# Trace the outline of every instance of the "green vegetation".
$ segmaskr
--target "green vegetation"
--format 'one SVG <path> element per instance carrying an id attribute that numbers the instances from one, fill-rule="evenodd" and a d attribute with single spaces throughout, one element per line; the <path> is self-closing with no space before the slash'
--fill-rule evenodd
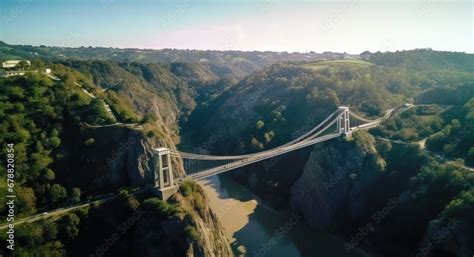
<path id="1" fill-rule="evenodd" d="M 185 129 L 193 130 L 198 145 L 217 133 L 220 139 L 212 145 L 210 152 L 235 154 L 269 149 L 287 142 L 310 130 L 338 106 L 345 105 L 367 117 L 381 116 L 387 109 L 403 107 L 403 103 L 427 104 L 409 109 L 393 116 L 381 126 L 370 131 L 376 135 L 406 142 L 416 142 L 428 137 L 427 145 L 430 150 L 439 152 L 447 150 L 452 158 L 464 158 L 467 165 L 474 156 L 474 149 L 471 141 L 474 137 L 467 121 L 471 119 L 473 91 L 474 74 L 465 66 L 474 67 L 472 56 L 455 53 L 442 53 L 427 51 L 413 51 L 404 53 L 376 54 L 369 61 L 375 65 L 338 61 L 275 65 L 253 74 L 215 99 L 198 108 L 191 115 Z M 369 135 L 357 134 L 347 143 L 356 142 L 367 154 L 367 160 L 362 163 L 363 177 L 354 177 L 354 181 L 363 181 L 364 189 L 354 186 L 361 195 L 360 201 L 350 201 L 349 205 L 355 202 L 363 214 L 355 218 L 345 217 L 349 210 L 343 209 L 337 213 L 337 220 L 331 229 L 350 236 L 370 221 L 373 214 L 385 207 L 389 198 L 404 200 L 369 237 L 368 241 L 389 256 L 408 256 L 414 253 L 432 224 L 444 224 L 452 217 L 461 218 L 469 229 L 457 235 L 472 243 L 474 236 L 470 231 L 474 224 L 468 213 L 473 213 L 472 198 L 473 181 L 471 172 L 449 164 L 442 164 L 424 154 L 418 144 L 400 144 L 377 140 L 375 144 L 377 151 L 373 150 L 374 141 Z M 245 172 L 233 174 L 236 179 L 277 207 L 288 207 L 290 190 L 303 171 L 309 151 L 303 150 L 280 157 L 274 162 L 257 164 L 247 168 Z M 349 146 L 337 148 L 345 156 L 355 155 Z M 327 152 L 332 158 L 336 151 L 316 147 L 315 152 Z M 424 63 L 436 60 L 440 55 L 447 60 L 428 65 Z M 386 238 L 399 238 L 400 233 L 407 236 L 394 243 Z M 451 106 L 438 106 L 430 104 L 446 104 Z M 341 144 L 331 141 L 326 144 Z M 329 168 L 323 165 L 322 170 Z M 354 120 L 352 125 L 358 125 Z"/>
<path id="2" fill-rule="evenodd" d="M 214 71 L 220 77 L 234 77 L 241 78 L 261 68 L 280 62 L 307 60 L 308 56 L 315 58 L 320 58 L 322 57 L 331 59 L 344 57 L 344 54 L 328 53 L 329 54 L 307 53 L 269 52 L 217 51 L 180 50 L 172 49 L 155 50 L 147 49 L 126 49 L 95 47 L 82 47 L 76 48 L 52 47 L 42 46 L 38 47 L 27 45 L 9 45 L 0 41 L 0 51 L 6 55 L 16 56 L 11 59 L 30 59 L 33 57 L 38 57 L 46 59 L 75 60 L 95 60 L 121 62 L 136 63 L 169 63 L 176 62 L 202 65 Z"/>
<path id="3" fill-rule="evenodd" d="M 197 183 L 190 181 L 186 181 L 180 185 L 180 192 L 187 198 L 188 198 L 195 210 L 201 213 L 205 210 L 206 210 L 206 200 L 204 196 L 204 193 L 202 189 Z"/>
<path id="4" fill-rule="evenodd" d="M 16 167 L 16 178 L 18 198 L 18 211 L 24 214 L 33 212 L 36 208 L 48 206 L 57 206 L 66 200 L 67 196 L 66 188 L 55 182 L 57 170 L 53 169 L 54 163 L 62 158 L 60 153 L 65 127 L 74 124 L 78 126 L 80 122 L 86 122 L 95 125 L 106 124 L 110 121 L 106 112 L 102 109 L 102 105 L 96 104 L 80 92 L 71 80 L 74 74 L 66 73 L 66 78 L 64 82 L 53 82 L 48 78 L 34 74 L 24 77 L 3 78 L 0 82 L 0 97 L 3 101 L 0 105 L 0 143 L 4 145 L 8 143 L 14 143 Z M 4 164 L 3 158 L 0 163 Z"/>
<path id="5" fill-rule="evenodd" d="M 452 158 L 460 158 L 467 164 L 474 165 L 474 136 L 472 126 L 474 119 L 473 55 L 423 50 L 371 54 L 367 61 L 345 59 L 346 54 L 328 53 L 277 53 L 269 52 L 150 50 L 99 48 L 77 48 L 13 46 L 0 42 L 0 50 L 4 57 L 31 60 L 31 69 L 50 67 L 61 80 L 56 82 L 38 74 L 0 79 L 0 144 L 15 143 L 16 169 L 17 218 L 45 210 L 70 205 L 130 184 L 130 162 L 117 152 L 133 152 L 136 142 L 125 147 L 120 144 L 130 139 L 149 140 L 156 138 L 160 145 L 171 145 L 179 142 L 179 134 L 184 135 L 189 145 L 197 145 L 218 134 L 208 150 L 222 154 L 259 151 L 280 145 L 306 132 L 341 105 L 347 105 L 353 110 L 368 117 L 382 116 L 387 109 L 400 107 L 404 103 L 453 105 L 444 107 L 417 107 L 392 117 L 384 124 L 370 132 L 391 139 L 415 142 L 427 137 L 427 148 Z M 458 237 L 472 245 L 474 194 L 472 173 L 452 165 L 443 165 L 423 154 L 417 144 L 399 144 L 376 140 L 364 133 L 356 133 L 352 139 L 331 141 L 341 145 L 347 156 L 363 152 L 368 158 L 362 165 L 367 186 L 361 193 L 360 216 L 348 218 L 341 210 L 342 222 L 333 228 L 348 234 L 367 223 L 373 213 L 384 207 L 388 198 L 392 197 L 404 200 L 368 238 L 390 255 L 407 256 L 416 248 L 430 226 L 436 223 L 444 224 L 452 217 L 462 220 L 465 230 Z M 146 192 L 135 196 L 123 190 L 116 199 L 93 204 L 88 208 L 31 224 L 17 226 L 18 247 L 15 256 L 88 256 L 104 244 L 105 239 L 116 233 L 120 234 L 104 256 L 132 256 L 145 246 L 164 256 L 184 256 L 189 244 L 199 244 L 198 219 L 210 218 L 205 196 L 198 184 L 187 182 L 180 186 L 182 196 L 178 194 L 167 203 Z M 271 201 L 286 206 L 293 183 L 300 177 L 311 149 L 307 148 L 284 156 L 275 162 L 252 165 L 253 173 L 236 173 L 239 181 L 260 183 L 253 188 L 260 194 L 271 197 Z M 104 105 L 105 100 L 120 123 L 140 123 L 141 129 L 114 126 L 109 129 L 93 128 L 87 125 L 107 125 L 113 122 Z M 263 176 L 250 181 L 248 175 Z M 94 100 L 84 89 L 98 97 Z M 307 61 L 311 59 L 325 59 L 329 61 Z M 2 205 L 0 215 L 6 216 Z M 2 242 L 7 234 L 1 233 Z M 6 186 L 0 182 L 0 190 Z"/>
<path id="6" fill-rule="evenodd" d="M 368 66 L 373 65 L 373 64 L 369 62 L 364 60 L 354 59 L 349 59 L 345 60 L 338 60 L 322 61 L 310 63 L 306 63 L 301 66 L 309 68 L 316 70 L 333 69 L 345 70 L 350 69 L 358 69 L 365 68 Z"/>
<path id="7" fill-rule="evenodd" d="M 143 203 L 143 207 L 145 210 L 159 213 L 162 217 L 169 219 L 174 218 L 172 217 L 177 217 L 180 211 L 178 207 L 175 205 L 170 204 L 165 201 L 161 200 L 158 198 L 148 198 L 150 199 L 146 199 Z"/>
<path id="8" fill-rule="evenodd" d="M 196 190 L 197 184 L 190 181 L 186 181 L 181 184 L 179 189 L 183 196 L 187 197 L 193 194 Z"/>
<path id="9" fill-rule="evenodd" d="M 384 174 L 377 178 L 377 183 L 369 186 L 366 190 L 379 193 L 370 196 L 370 207 L 365 216 L 357 219 L 354 229 L 363 224 L 375 213 L 386 205 L 387 199 L 398 199 L 399 203 L 394 210 L 390 212 L 378 226 L 376 231 L 370 236 L 370 240 L 374 243 L 383 245 L 388 256 L 400 256 L 394 253 L 393 247 L 397 248 L 396 252 L 406 254 L 416 252 L 419 246 L 417 242 L 427 233 L 433 233 L 445 227 L 452 218 L 463 224 L 464 231 L 450 232 L 472 241 L 472 233 L 474 226 L 474 220 L 467 213 L 473 211 L 472 196 L 471 192 L 474 188 L 474 181 L 471 171 L 446 164 L 442 164 L 422 153 L 417 144 L 391 144 L 381 140 L 377 145 L 377 149 L 386 161 L 387 165 Z M 395 246 L 383 242 L 383 238 L 389 238 L 401 234 L 407 235 Z M 439 223 L 441 226 L 430 232 L 428 226 Z M 447 238 L 453 235 L 448 233 Z M 438 244 L 435 249 L 439 248 Z"/>
<path id="10" fill-rule="evenodd" d="M 457 86 L 451 86 L 451 85 L 429 89 L 416 97 L 416 101 L 422 104 L 427 103 L 431 103 L 445 105 L 462 105 L 471 99 L 474 95 L 474 87 L 470 84 L 461 84 Z M 472 81 L 472 79 L 466 78 L 465 81 Z"/>
<path id="11" fill-rule="evenodd" d="M 428 148 L 434 151 L 441 152 L 445 156 L 464 159 L 467 165 L 474 165 L 474 128 L 473 130 L 474 122 L 474 98 L 471 98 L 463 107 L 456 111 L 445 113 L 444 118 L 446 124 L 441 131 L 438 132 L 428 138 L 427 143 Z"/>
<path id="12" fill-rule="evenodd" d="M 78 226 L 80 222 L 80 218 L 75 214 L 72 213 L 65 216 L 61 218 L 58 222 L 59 230 L 60 234 L 62 234 L 61 238 L 69 239 L 69 240 L 73 239 L 77 237 L 79 233 L 79 229 Z"/>
<path id="13" fill-rule="evenodd" d="M 25 224 L 16 228 L 15 235 L 18 239 L 19 246 L 16 248 L 13 256 L 35 256 L 51 256 L 58 257 L 66 255 L 66 251 L 63 243 L 58 239 L 59 233 L 59 224 L 50 219 L 36 223 Z M 29 247 L 23 247 L 20 245 L 26 245 Z"/>
<path id="14" fill-rule="evenodd" d="M 438 106 L 421 106 L 409 109 L 399 114 L 397 114 L 391 117 L 380 126 L 371 130 L 372 133 L 378 136 L 395 140 L 401 140 L 405 142 L 413 142 L 422 140 L 440 130 L 446 123 L 440 115 L 445 109 Z"/>
<path id="15" fill-rule="evenodd" d="M 17 242 L 15 251 L 12 256 L 85 256 L 96 252 L 98 248 L 104 244 L 104 239 L 116 234 L 103 256 L 128 256 L 143 249 L 140 242 L 146 243 L 146 247 L 168 254 L 171 248 L 176 256 L 183 256 L 188 247 L 186 245 L 196 242 L 200 237 L 196 223 L 194 211 L 186 211 L 185 207 L 192 203 L 187 200 L 171 203 L 158 199 L 150 192 L 133 195 L 124 190 L 113 200 L 69 213 L 58 217 L 50 218 L 33 223 L 25 223 L 15 227 Z M 2 231 L 0 238 L 3 242 L 7 234 Z M 142 237 L 146 235 L 153 238 L 150 242 Z M 195 183 L 192 190 L 200 190 Z M 195 211 L 205 212 L 207 210 L 199 210 Z M 137 238 L 137 233 L 143 236 Z"/>
<path id="16" fill-rule="evenodd" d="M 88 188 L 81 190 L 83 185 L 94 185 L 87 176 L 88 171 L 96 177 L 101 174 L 87 166 L 106 172 L 101 166 L 95 165 L 94 161 L 105 162 L 106 155 L 113 156 L 107 151 L 95 151 L 102 141 L 91 134 L 84 124 L 97 125 L 106 125 L 113 122 L 99 99 L 93 99 L 82 91 L 82 87 L 98 95 L 94 85 L 89 78 L 80 73 L 62 65 L 33 60 L 31 65 L 36 68 L 47 66 L 52 68 L 61 81 L 53 81 L 45 76 L 34 74 L 22 77 L 0 78 L 0 132 L 0 142 L 4 145 L 8 143 L 15 143 L 16 183 L 15 187 L 16 199 L 16 219 L 42 211 L 71 205 L 80 201 L 85 190 L 87 197 L 92 193 Z M 69 214 L 61 218 L 59 217 L 39 223 L 21 225 L 16 232 L 19 244 L 15 256 L 64 256 L 75 243 L 80 241 L 81 221 L 88 220 L 84 215 Z M 123 111 L 117 111 L 119 118 L 124 121 L 138 121 L 138 118 L 132 119 L 132 115 L 125 116 Z M 118 97 L 111 102 L 119 102 L 116 106 L 124 110 L 131 109 L 127 102 L 120 102 Z M 6 215 L 3 204 L 0 210 L 1 217 Z M 131 206 L 137 206 L 136 201 L 129 199 Z M 106 187 L 101 187 L 97 192 L 110 190 Z M 114 144 L 104 144 L 103 147 L 114 147 Z M 1 161 L 3 167 L 5 162 L 3 153 Z M 97 204 L 92 208 L 102 208 L 102 205 Z M 145 124 L 154 119 L 147 119 Z M 101 96 L 107 101 L 107 96 Z M 4 170 L 0 172 L 5 177 Z M 5 187 L 3 179 L 1 185 Z"/>
<path id="17" fill-rule="evenodd" d="M 219 152 L 246 152 L 267 149 L 287 142 L 296 137 L 295 132 L 304 133 L 341 105 L 348 105 L 352 110 L 369 117 L 381 117 L 387 109 L 399 107 L 404 103 L 415 101 L 415 96 L 442 83 L 449 83 L 454 87 L 461 87 L 466 81 L 461 83 L 454 76 L 452 79 L 432 77 L 432 73 L 425 71 L 415 71 L 402 67 L 383 67 L 376 65 L 367 65 L 362 61 L 342 60 L 315 63 L 326 67 L 322 69 L 307 69 L 304 65 L 278 64 L 248 77 L 213 101 L 198 107 L 183 127 L 185 133 L 189 130 L 193 131 L 193 139 L 205 140 L 213 134 L 222 134 L 222 145 L 219 144 Z M 392 138 L 415 141 L 439 130 L 443 123 L 441 119 L 436 117 L 438 110 L 426 108 L 422 109 L 417 108 L 389 121 L 381 134 L 385 134 Z M 354 65 L 364 67 L 361 69 L 351 69 Z M 472 74 L 466 77 L 474 81 Z M 354 120 L 352 125 L 359 125 Z M 238 125 L 233 124 L 239 119 Z"/>
<path id="18" fill-rule="evenodd" d="M 470 72 L 474 72 L 474 55 L 458 52 L 452 52 L 434 51 L 430 49 L 416 49 L 418 50 L 404 51 L 400 51 L 388 53 L 382 53 L 378 52 L 370 57 L 370 61 L 378 65 L 393 67 L 397 66 L 398 67 L 402 66 L 410 69 L 423 70 L 456 70 Z"/>

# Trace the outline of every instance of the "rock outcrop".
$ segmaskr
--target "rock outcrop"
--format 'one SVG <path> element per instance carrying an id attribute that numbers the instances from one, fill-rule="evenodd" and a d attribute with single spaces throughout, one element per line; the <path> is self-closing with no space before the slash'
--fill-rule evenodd
<path id="1" fill-rule="evenodd" d="M 358 134 L 352 140 L 339 139 L 315 146 L 304 168 L 302 175 L 294 184 L 291 189 L 291 207 L 302 213 L 309 226 L 322 230 L 331 230 L 335 225 L 335 220 L 343 214 L 350 215 L 349 219 L 356 219 L 367 206 L 367 190 L 382 172 L 385 166 L 385 162 L 376 152 L 373 138 L 365 134 Z"/>
<path id="2" fill-rule="evenodd" d="M 137 257 L 145 256 L 166 257 L 179 257 L 183 256 L 192 257 L 229 257 L 233 255 L 229 242 L 225 236 L 223 228 L 216 215 L 212 210 L 204 193 L 198 185 L 194 184 L 195 191 L 185 196 L 179 192 L 174 195 L 171 201 L 178 205 L 181 210 L 181 217 L 169 220 L 165 220 L 155 215 L 146 214 L 145 218 L 140 220 L 134 233 L 133 251 Z"/>
<path id="3" fill-rule="evenodd" d="M 152 149 L 159 147 L 167 147 L 171 149 L 175 149 L 175 140 L 170 136 L 170 133 L 162 132 L 164 128 L 150 127 L 144 127 L 141 125 L 130 126 L 126 125 L 113 125 L 115 126 L 92 127 L 85 126 L 76 135 L 70 144 L 71 156 L 81 156 L 68 162 L 72 163 L 76 162 L 73 167 L 77 168 L 80 167 L 80 178 L 74 178 L 73 183 L 78 184 L 87 191 L 108 191 L 125 186 L 142 186 L 152 182 L 153 173 L 152 162 L 153 154 Z M 179 162 L 173 164 L 175 176 L 183 175 L 183 170 Z M 88 141 L 92 143 L 84 144 Z"/>
<path id="4" fill-rule="evenodd" d="M 213 210 L 211 209 L 207 198 L 204 192 L 200 186 L 196 185 L 196 191 L 189 197 L 184 197 L 180 194 L 176 194 L 176 198 L 180 204 L 186 211 L 190 219 L 189 223 L 195 228 L 198 236 L 189 246 L 187 254 L 188 256 L 201 257 L 225 257 L 234 256 L 230 247 L 230 243 L 227 239 L 225 234 L 224 229 Z M 202 201 L 202 204 L 196 204 L 196 199 L 201 199 L 197 201 Z"/>

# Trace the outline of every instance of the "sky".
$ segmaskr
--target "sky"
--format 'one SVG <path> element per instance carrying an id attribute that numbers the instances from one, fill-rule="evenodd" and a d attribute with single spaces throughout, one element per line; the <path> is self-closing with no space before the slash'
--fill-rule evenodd
<path id="1" fill-rule="evenodd" d="M 367 50 L 372 51 L 390 51 L 423 48 L 474 53 L 474 0 L 400 0 L 396 1 L 356 0 L 337 1 L 283 0 L 75 0 L 0 0 L 0 40 L 10 44 L 20 44 L 76 47 L 83 46 L 160 49 L 164 48 L 263 51 L 316 52 L 331 51 L 357 53 Z"/>

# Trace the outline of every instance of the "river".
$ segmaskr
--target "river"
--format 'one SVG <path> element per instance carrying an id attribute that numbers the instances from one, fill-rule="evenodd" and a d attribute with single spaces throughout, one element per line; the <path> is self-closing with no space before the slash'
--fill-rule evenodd
<path id="1" fill-rule="evenodd" d="M 310 230 L 298 215 L 290 213 L 282 213 L 274 210 L 266 205 L 246 188 L 235 182 L 228 174 L 214 176 L 200 183 L 209 198 L 211 207 L 220 219 L 236 256 L 265 257 L 335 257 L 364 256 L 360 253 L 352 252 L 348 253 L 344 247 L 344 241 L 330 235 Z"/>

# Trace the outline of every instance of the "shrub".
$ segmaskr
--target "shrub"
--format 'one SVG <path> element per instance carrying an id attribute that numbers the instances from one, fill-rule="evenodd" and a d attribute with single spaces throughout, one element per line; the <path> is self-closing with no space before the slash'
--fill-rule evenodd
<path id="1" fill-rule="evenodd" d="M 148 198 L 150 199 L 146 199 L 143 203 L 143 206 L 145 210 L 159 213 L 162 217 L 170 219 L 171 218 L 175 217 L 179 212 L 179 210 L 176 205 L 174 205 L 170 204 L 165 201 L 161 200 L 158 198 Z"/>
<path id="2" fill-rule="evenodd" d="M 193 182 L 189 181 L 185 181 L 184 183 L 180 185 L 180 191 L 182 195 L 186 197 L 192 195 L 195 191 L 196 193 L 197 188 L 197 184 Z"/>
<path id="3" fill-rule="evenodd" d="M 191 225 L 186 225 L 184 229 L 185 232 L 188 238 L 189 239 L 193 242 L 198 240 L 199 239 L 199 235 L 196 229 Z"/>
<path id="4" fill-rule="evenodd" d="M 88 138 L 85 142 L 84 140 L 84 144 L 87 146 L 89 146 L 95 143 L 95 140 L 92 138 Z"/>
<path id="5" fill-rule="evenodd" d="M 262 120 L 260 120 L 256 122 L 256 129 L 260 129 L 260 128 L 264 127 L 265 124 L 264 123 Z"/>

